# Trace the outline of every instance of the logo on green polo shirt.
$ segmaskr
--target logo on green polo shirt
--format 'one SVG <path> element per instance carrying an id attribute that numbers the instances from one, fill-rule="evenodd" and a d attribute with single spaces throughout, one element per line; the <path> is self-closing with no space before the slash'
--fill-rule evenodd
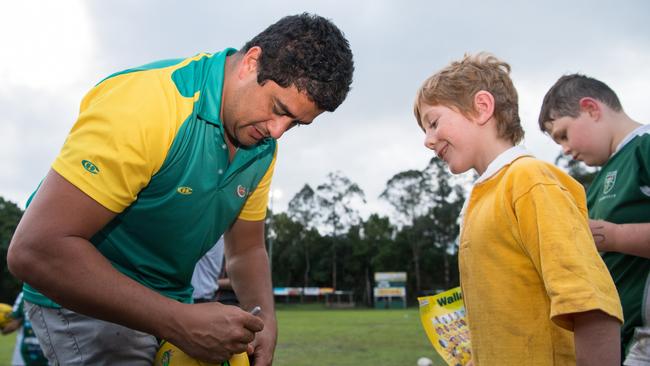
<path id="1" fill-rule="evenodd" d="M 178 193 L 184 195 L 189 195 L 193 193 L 193 189 L 191 187 L 185 186 L 180 186 L 182 187 L 178 187 L 177 190 Z"/>
<path id="2" fill-rule="evenodd" d="M 238 185 L 237 188 L 236 192 L 239 197 L 244 198 L 246 195 L 247 191 L 245 187 L 241 185 Z"/>
<path id="3" fill-rule="evenodd" d="M 99 172 L 99 168 L 93 163 L 87 160 L 82 160 L 81 163 L 85 170 L 91 173 L 92 174 L 98 174 Z"/>
<path id="4" fill-rule="evenodd" d="M 603 194 L 608 194 L 613 188 L 615 184 L 617 175 L 617 171 L 610 171 L 612 172 L 608 172 L 605 178 L 605 180 L 603 190 Z"/>

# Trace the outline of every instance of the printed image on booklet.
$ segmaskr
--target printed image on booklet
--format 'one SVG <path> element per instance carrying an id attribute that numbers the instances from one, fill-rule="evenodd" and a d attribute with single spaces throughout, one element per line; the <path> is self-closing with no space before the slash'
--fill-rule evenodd
<path id="1" fill-rule="evenodd" d="M 466 321 L 464 304 L 460 287 L 457 287 L 433 296 L 418 297 L 421 321 L 426 333 L 434 348 L 440 356 L 449 366 L 463 366 L 471 360 L 471 352 L 469 330 Z"/>

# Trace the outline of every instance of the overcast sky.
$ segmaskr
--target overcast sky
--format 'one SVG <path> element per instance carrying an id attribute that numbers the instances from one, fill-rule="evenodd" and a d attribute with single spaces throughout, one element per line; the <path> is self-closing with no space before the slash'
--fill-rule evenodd
<path id="1" fill-rule="evenodd" d="M 538 130 L 536 121 L 543 95 L 560 75 L 577 71 L 601 79 L 617 92 L 628 115 L 642 123 L 650 122 L 650 104 L 646 91 L 650 81 L 650 2 L 646 1 L 421 1 L 336 1 L 242 1 L 238 2 L 173 0 L 49 1 L 2 1 L 0 15 L 0 195 L 24 207 L 26 199 L 49 169 L 78 113 L 80 99 L 94 84 L 114 72 L 160 59 L 186 57 L 203 51 L 216 52 L 226 47 L 237 47 L 283 16 L 308 11 L 332 19 L 349 38 L 356 66 L 352 91 L 338 111 L 320 116 L 313 125 L 293 130 L 282 138 L 272 189 L 283 193 L 274 199 L 274 210 L 285 210 L 288 201 L 306 182 L 314 187 L 323 182 L 328 172 L 340 170 L 365 191 L 368 201 L 367 212 L 381 212 L 385 207 L 376 199 L 391 176 L 407 169 L 423 169 L 433 154 L 423 147 L 423 136 L 412 116 L 412 104 L 416 90 L 426 77 L 466 53 L 488 51 L 512 64 L 512 77 L 519 92 L 520 112 L 526 133 L 525 145 L 537 156 L 551 162 L 560 150 Z"/>

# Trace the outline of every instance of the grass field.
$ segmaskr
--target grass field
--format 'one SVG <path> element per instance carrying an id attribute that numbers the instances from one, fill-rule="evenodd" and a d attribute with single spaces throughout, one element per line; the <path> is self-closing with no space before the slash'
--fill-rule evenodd
<path id="1" fill-rule="evenodd" d="M 279 307 L 277 313 L 280 331 L 274 364 L 282 366 L 326 365 L 353 365 L 358 366 L 373 365 L 395 365 L 406 366 L 415 365 L 418 358 L 424 356 L 434 359 L 434 365 L 446 365 L 443 361 L 435 356 L 435 352 L 422 327 L 417 308 L 401 310 L 374 310 L 370 309 L 356 310 L 332 310 L 320 308 L 299 308 L 295 306 Z"/>
<path id="2" fill-rule="evenodd" d="M 0 366 L 7 366 L 11 365 L 11 356 L 12 356 L 15 339 L 16 334 L 14 333 L 4 336 L 0 334 Z"/>
<path id="3" fill-rule="evenodd" d="M 330 310 L 318 305 L 303 306 L 299 305 L 278 305 L 277 314 L 280 331 L 274 364 L 280 366 L 333 365 L 367 366 L 386 365 L 415 366 L 418 358 L 424 356 L 431 358 L 436 366 L 444 366 L 444 362 L 436 357 L 435 353 L 421 325 L 417 308 L 398 310 L 376 310 L 368 309 Z M 10 365 L 15 335 L 0 336 L 0 365 Z"/>

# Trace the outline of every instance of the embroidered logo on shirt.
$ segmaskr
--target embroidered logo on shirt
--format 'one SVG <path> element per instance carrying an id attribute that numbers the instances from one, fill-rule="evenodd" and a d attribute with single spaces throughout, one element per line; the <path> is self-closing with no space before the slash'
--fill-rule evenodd
<path id="1" fill-rule="evenodd" d="M 163 366 L 168 366 L 170 365 L 172 350 L 168 350 L 163 353 L 161 360 Z"/>
<path id="2" fill-rule="evenodd" d="M 190 187 L 186 186 L 182 186 L 177 188 L 177 192 L 180 194 L 185 195 L 190 195 L 193 193 L 193 189 Z"/>
<path id="3" fill-rule="evenodd" d="M 241 185 L 238 185 L 237 188 L 236 192 L 239 197 L 244 198 L 246 195 L 247 191 L 245 187 Z"/>
<path id="4" fill-rule="evenodd" d="M 610 171 L 612 172 L 608 172 L 605 178 L 605 180 L 603 190 L 603 194 L 607 194 L 612 190 L 614 186 L 616 181 L 617 171 Z"/>
<path id="5" fill-rule="evenodd" d="M 99 169 L 96 165 L 91 162 L 87 160 L 82 160 L 81 163 L 84 169 L 92 174 L 97 174 L 99 173 Z"/>

